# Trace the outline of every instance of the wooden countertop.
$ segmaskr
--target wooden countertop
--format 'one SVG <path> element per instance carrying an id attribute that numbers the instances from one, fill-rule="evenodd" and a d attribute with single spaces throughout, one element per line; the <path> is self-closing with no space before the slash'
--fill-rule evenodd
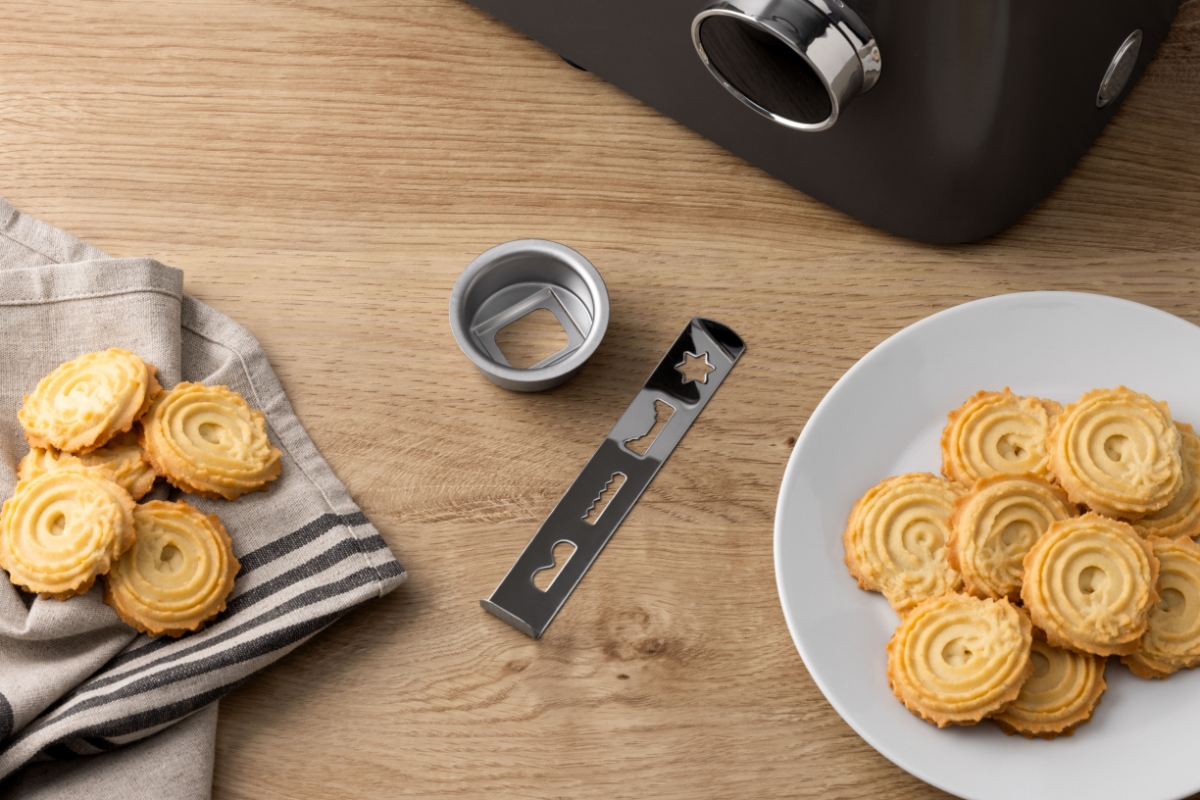
<path id="1" fill-rule="evenodd" d="M 458 0 L 226 0 L 150 3 L 132 0 L 7 0 L 0 49 L 0 196 L 118 255 L 150 255 L 186 269 L 188 291 L 247 325 L 262 342 L 313 438 L 412 576 L 403 588 L 354 612 L 221 703 L 215 798 L 599 798 L 798 797 L 928 798 L 942 795 L 880 757 L 837 716 L 810 680 L 785 628 L 772 573 L 772 520 L 776 494 L 791 447 L 815 404 L 842 373 L 881 339 L 934 311 L 984 295 L 1028 289 L 1077 289 L 1122 295 L 1200 321 L 1200 2 L 1187 2 L 1158 58 L 1095 148 L 1047 201 L 1010 231 L 975 246 L 931 247 L 885 235 L 815 203 Z M 723 320 L 746 338 L 750 350 L 540 642 L 525 638 L 478 608 L 679 331 L 695 313 Z M 447 322 L 447 298 L 459 270 L 488 246 L 526 235 L 559 240 L 585 253 L 605 275 L 613 303 L 608 337 L 582 374 L 560 389 L 538 395 L 512 395 L 485 382 L 456 349 Z"/>

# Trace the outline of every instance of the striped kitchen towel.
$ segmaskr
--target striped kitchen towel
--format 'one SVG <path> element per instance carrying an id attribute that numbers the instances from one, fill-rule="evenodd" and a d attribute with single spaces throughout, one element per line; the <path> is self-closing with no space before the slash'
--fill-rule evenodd
<path id="1" fill-rule="evenodd" d="M 113 259 L 74 237 L 20 213 L 0 199 L 0 494 L 11 497 L 17 463 L 28 449 L 16 417 L 24 394 L 57 365 L 87 352 L 122 346 L 157 366 L 164 388 L 183 380 L 228 385 L 265 414 L 271 442 L 282 451 L 282 473 L 267 492 L 246 495 L 233 502 L 186 496 L 189 502 L 222 518 L 242 567 L 226 611 L 197 634 L 152 639 L 121 623 L 102 599 L 100 582 L 88 593 L 63 602 L 28 595 L 0 576 L 0 794 L 9 797 L 203 798 L 210 793 L 217 699 L 364 601 L 385 594 L 403 582 L 405 574 L 374 527 L 352 501 L 300 425 L 261 347 L 243 327 L 182 292 L 182 272 L 149 259 Z"/>

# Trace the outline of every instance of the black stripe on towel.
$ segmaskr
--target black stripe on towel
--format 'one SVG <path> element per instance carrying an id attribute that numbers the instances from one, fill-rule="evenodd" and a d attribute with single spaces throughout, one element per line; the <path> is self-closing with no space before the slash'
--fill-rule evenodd
<path id="1" fill-rule="evenodd" d="M 87 698 L 57 713 L 48 712 L 38 721 L 47 725 L 59 722 L 83 711 L 157 689 L 179 681 L 189 679 L 266 655 L 315 633 L 345 613 L 346 609 L 339 610 L 281 628 L 265 632 L 262 636 L 219 651 L 204 658 L 179 664 L 138 679 L 109 693 Z M 311 590 L 232 631 L 221 634 L 223 640 L 251 628 L 257 627 L 297 609 L 346 593 L 374 581 L 374 569 L 364 569 L 340 581 Z M 183 657 L 186 653 L 174 653 L 119 678 L 102 679 L 106 685 Z M 89 681 L 79 687 L 76 695 L 102 687 Z M 12 745 L 26 738 L 24 732 L 13 740 Z"/>
<path id="2" fill-rule="evenodd" d="M 105 751 L 110 751 L 119 747 L 119 745 L 105 738 L 95 737 L 90 736 L 83 739 L 86 743 L 98 750 Z"/>
<path id="3" fill-rule="evenodd" d="M 74 751 L 64 744 L 58 743 L 46 747 L 42 749 L 41 753 L 55 760 L 69 760 L 82 757 L 82 755 Z"/>
<path id="4" fill-rule="evenodd" d="M 137 673 L 218 645 L 244 632 L 304 606 L 334 596 L 325 588 L 338 583 L 315 587 L 252 619 L 244 620 L 240 617 L 231 620 L 233 614 L 262 601 L 297 582 L 304 576 L 313 574 L 340 563 L 356 553 L 351 544 L 343 540 L 330 549 L 291 571 L 240 596 L 238 600 L 267 587 L 272 590 L 251 598 L 240 607 L 228 609 L 214 622 L 209 635 L 201 639 L 183 639 L 167 641 L 160 650 L 176 645 L 156 660 L 138 666 L 124 673 L 114 674 L 122 665 L 113 660 L 92 679 L 64 696 L 49 712 L 83 693 L 105 686 Z M 354 589 L 372 582 L 366 579 L 355 584 Z M 136 652 L 139 656 L 152 654 L 144 648 Z M 365 575 L 369 570 L 362 570 L 354 575 Z M 216 627 L 221 622 L 228 623 L 224 628 Z M 393 567 L 399 570 L 398 564 Z"/>
<path id="5" fill-rule="evenodd" d="M 261 547 L 242 557 L 239 578 L 268 563 L 313 541 L 339 525 L 354 526 L 369 524 L 366 517 L 361 511 L 346 515 L 324 514 L 290 534 Z M 171 646 L 179 641 L 168 637 L 158 637 L 135 649 L 118 654 L 105 665 L 103 672 L 111 671 L 127 663 Z M 356 547 L 363 552 L 373 552 L 386 547 L 386 543 L 376 534 L 364 540 L 353 537 L 344 541 L 354 541 Z M 397 577 L 404 571 L 394 562 L 378 569 L 382 577 Z M 227 609 L 225 615 L 216 620 L 213 625 L 227 618 L 232 612 Z"/>
<path id="6" fill-rule="evenodd" d="M 242 570 L 241 574 L 246 574 L 304 546 L 339 525 L 350 527 L 368 524 L 366 516 L 360 511 L 348 515 L 324 514 L 293 532 L 269 543 L 246 555 L 240 560 Z"/>
<path id="7" fill-rule="evenodd" d="M 323 629 L 343 615 L 344 609 L 273 631 L 263 637 L 234 647 L 203 660 L 181 665 L 165 673 L 159 673 L 122 688 L 109 696 L 90 698 L 52 718 L 42 718 L 34 731 L 28 729 L 12 741 L 9 748 L 37 734 L 38 730 L 60 722 L 77 713 L 151 691 L 165 685 L 237 665 L 300 642 Z M 88 725 L 61 735 L 44 747 L 41 752 L 74 739 L 94 737 L 121 737 L 177 720 L 219 698 L 250 676 L 245 676 L 238 680 L 185 700 L 159 706 L 127 716 Z M 191 705 L 198 698 L 208 698 L 200 705 Z"/>
<path id="8" fill-rule="evenodd" d="M 191 697 L 124 717 L 96 724 L 62 736 L 41 748 L 40 753 L 55 758 L 61 758 L 55 753 L 70 753 L 65 758 L 79 757 L 75 752 L 66 747 L 64 743 L 72 740 L 124 736 L 177 721 L 202 708 L 243 684 L 251 675 Z"/>

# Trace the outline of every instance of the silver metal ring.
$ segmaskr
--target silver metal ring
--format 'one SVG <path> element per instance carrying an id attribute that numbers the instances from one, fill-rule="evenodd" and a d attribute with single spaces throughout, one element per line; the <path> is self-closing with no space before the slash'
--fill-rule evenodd
<path id="1" fill-rule="evenodd" d="M 859 17 L 840 0 L 722 0 L 701 11 L 692 21 L 691 34 L 694 46 L 703 63 L 728 92 L 756 112 L 781 125 L 798 131 L 815 132 L 831 129 L 848 103 L 856 96 L 870 90 L 877 83 L 881 69 L 881 54 L 873 36 Z M 766 107 L 747 95 L 725 76 L 706 51 L 700 34 L 705 21 L 714 17 L 728 17 L 770 35 L 784 44 L 809 66 L 824 87 L 831 105 L 831 112 L 826 119 L 814 122 L 792 119 Z"/>
<path id="2" fill-rule="evenodd" d="M 460 275 L 450 295 L 450 324 L 458 345 L 481 373 L 498 385 L 514 391 L 539 391 L 557 386 L 575 375 L 600 344 L 609 322 L 609 298 L 604 281 L 591 262 L 575 250 L 555 242 L 539 239 L 522 239 L 495 246 L 474 259 Z M 565 347 L 525 370 L 511 366 L 495 341 L 496 333 L 539 308 L 552 312 L 568 337 Z"/>

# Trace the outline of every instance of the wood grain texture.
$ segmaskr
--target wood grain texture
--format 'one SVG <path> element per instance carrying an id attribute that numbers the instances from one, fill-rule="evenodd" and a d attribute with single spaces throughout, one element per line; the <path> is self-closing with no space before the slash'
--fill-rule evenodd
<path id="1" fill-rule="evenodd" d="M 186 269 L 188 291 L 244 323 L 260 338 L 312 437 L 412 576 L 398 592 L 359 609 L 222 702 L 215 798 L 451 798 L 944 797 L 880 757 L 842 722 L 810 680 L 788 635 L 774 588 L 771 539 L 774 501 L 791 446 L 818 400 L 847 368 L 884 337 L 937 310 L 984 295 L 1030 289 L 1077 289 L 1122 295 L 1200 321 L 1200 3 L 1185 4 L 1158 58 L 1097 145 L 1055 193 L 1016 227 L 976 246 L 934 247 L 894 238 L 819 205 L 457 0 L 164 0 L 7 0 L 0 49 L 0 192 L 17 206 L 120 255 L 150 255 Z M 695 313 L 722 320 L 747 338 L 749 351 L 541 641 L 529 641 L 478 608 L 684 324 Z M 606 278 L 613 302 L 609 334 L 587 368 L 566 386 L 540 395 L 514 395 L 488 384 L 457 351 L 446 320 L 448 295 L 459 271 L 487 246 L 528 235 L 562 241 L 589 256 Z"/>

